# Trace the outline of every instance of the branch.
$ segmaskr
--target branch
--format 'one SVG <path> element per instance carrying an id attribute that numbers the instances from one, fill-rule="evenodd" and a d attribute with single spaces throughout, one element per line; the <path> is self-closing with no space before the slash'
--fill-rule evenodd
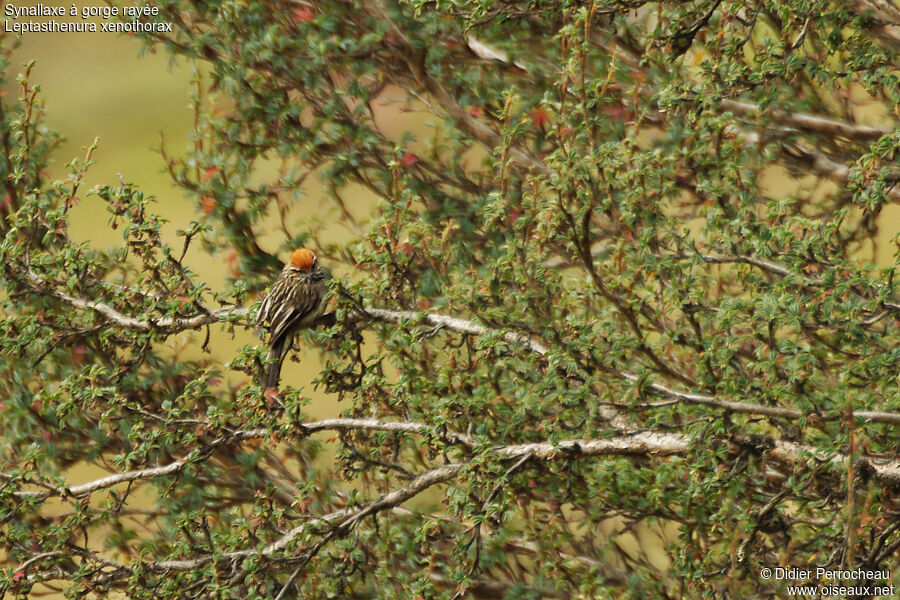
<path id="1" fill-rule="evenodd" d="M 13 569 L 12 573 L 23 573 L 30 566 L 35 563 L 48 558 L 56 558 L 69 556 L 69 552 L 55 551 L 50 552 L 46 552 L 35 555 L 21 563 Z"/>
<path id="2" fill-rule="evenodd" d="M 775 122 L 801 129 L 831 136 L 841 136 L 849 139 L 866 140 L 873 140 L 892 133 L 892 128 L 859 125 L 848 122 L 805 113 L 771 109 L 767 111 Z M 724 99 L 719 102 L 722 109 L 738 114 L 747 115 L 761 115 L 766 111 L 757 104 L 749 102 Z"/>
<path id="3" fill-rule="evenodd" d="M 29 269 L 26 275 L 34 291 L 45 294 L 78 309 L 96 311 L 110 321 L 125 329 L 145 331 L 157 330 L 168 333 L 176 333 L 184 330 L 198 328 L 208 324 L 217 323 L 223 316 L 231 316 L 240 317 L 246 315 L 249 309 L 244 307 L 225 307 L 188 317 L 180 318 L 167 317 L 155 320 L 151 319 L 140 320 L 125 314 L 105 303 L 73 296 L 53 287 L 51 283 L 41 278 Z"/>
<path id="4" fill-rule="evenodd" d="M 773 273 L 784 277 L 793 276 L 803 281 L 804 285 L 811 286 L 819 286 L 824 284 L 824 281 L 820 279 L 812 279 L 794 272 L 778 264 L 751 256 L 735 255 L 699 255 L 705 262 L 717 264 L 742 263 L 755 266 L 765 271 Z M 681 258 L 690 259 L 692 255 L 683 253 L 678 255 Z"/>
<path id="5" fill-rule="evenodd" d="M 783 418 L 793 420 L 810 415 L 798 409 L 754 404 L 721 399 L 716 397 L 699 394 L 695 394 L 674 390 L 657 383 L 650 383 L 646 387 L 660 395 L 689 403 L 703 405 L 726 410 L 731 412 Z M 854 410 L 851 416 L 871 423 L 900 424 L 900 413 L 895 413 L 879 411 Z M 619 375 L 628 380 L 636 383 L 640 381 L 640 377 L 627 372 L 619 371 Z M 822 416 L 821 420 L 839 420 L 841 416 L 826 417 Z"/>
<path id="6" fill-rule="evenodd" d="M 418 434 L 425 434 L 435 429 L 422 423 L 410 422 L 399 422 L 383 421 L 376 419 L 365 419 L 337 418 L 323 420 L 311 423 L 302 424 L 299 426 L 309 434 L 325 430 L 341 431 L 360 430 Z M 468 435 L 449 430 L 441 432 L 441 437 L 449 441 L 459 443 L 469 447 L 474 447 L 478 442 Z"/>
<path id="7" fill-rule="evenodd" d="M 490 451 L 495 455 L 512 458 L 527 456 L 548 460 L 554 460 L 561 457 L 594 456 L 662 456 L 682 454 L 688 450 L 691 440 L 687 435 L 643 432 L 633 434 L 607 439 L 582 439 L 548 442 L 530 443 L 500 447 Z"/>
<path id="8" fill-rule="evenodd" d="M 462 333 L 483 337 L 490 336 L 501 336 L 508 343 L 526 348 L 540 355 L 548 354 L 548 348 L 538 341 L 523 334 L 511 332 L 501 332 L 464 319 L 429 313 L 420 313 L 413 311 L 400 311 L 378 308 L 365 308 L 359 314 L 385 322 L 400 323 L 404 321 L 423 321 L 432 325 L 442 327 Z"/>
<path id="9" fill-rule="evenodd" d="M 42 500 L 51 496 L 68 497 L 78 497 L 87 496 L 97 491 L 122 483 L 154 478 L 178 472 L 190 461 L 188 456 L 163 466 L 132 471 L 111 475 L 77 486 L 52 487 L 44 483 L 39 484 L 51 488 L 45 491 L 23 491 L 15 492 L 14 495 L 19 498 L 34 498 Z M 4 473 L 0 477 L 8 481 L 16 479 Z"/>
<path id="10" fill-rule="evenodd" d="M 527 456 L 545 460 L 555 460 L 562 457 L 595 456 L 660 456 L 685 454 L 691 446 L 691 437 L 681 434 L 639 431 L 604 439 L 577 439 L 552 442 L 538 442 L 494 447 L 485 452 L 501 459 L 516 459 Z M 42 492 L 28 491 L 14 492 L 16 497 L 44 499 L 53 495 L 76 497 L 83 496 L 121 483 L 154 478 L 178 472 L 191 462 L 211 449 L 243 440 L 267 437 L 271 432 L 265 428 L 239 430 L 217 439 L 189 455 L 163 466 L 138 470 L 112 475 L 73 487 L 56 487 Z M 427 434 L 431 429 L 422 423 L 382 421 L 375 419 L 328 419 L 299 426 L 308 433 L 330 430 L 337 431 L 385 431 L 415 434 Z M 784 462 L 800 464 L 809 456 L 822 456 L 824 452 L 816 448 L 757 435 L 758 443 L 779 450 L 777 456 Z M 900 484 L 900 460 L 892 460 L 873 466 L 875 477 L 885 483 Z M 469 447 L 475 447 L 475 439 L 450 431 L 447 436 Z M 828 460 L 844 466 L 846 456 L 834 452 Z M 326 520 L 334 520 L 349 509 L 320 518 Z M 673 395 L 678 394 L 656 385 L 659 390 L 664 390 Z M 12 480 L 13 476 L 3 475 L 3 479 Z M 872 457 L 862 456 L 863 459 L 873 461 Z M 423 476 L 419 476 L 413 482 L 420 480 Z M 730 403 L 739 407 L 741 403 Z"/>
<path id="11" fill-rule="evenodd" d="M 13 494 L 19 498 L 34 498 L 42 500 L 51 496 L 68 497 L 79 497 L 88 496 L 93 493 L 123 483 L 151 479 L 179 472 L 188 464 L 217 447 L 246 439 L 258 438 L 268 436 L 271 432 L 267 429 L 262 428 L 258 429 L 240 431 L 218 439 L 196 451 L 182 458 L 162 466 L 135 470 L 103 477 L 77 486 L 54 487 L 44 483 L 40 485 L 50 488 L 45 491 L 20 491 Z M 15 478 L 3 473 L 0 477 L 10 482 Z"/>
<path id="12" fill-rule="evenodd" d="M 342 509 L 320 517 L 313 517 L 311 521 L 330 523 L 337 522 L 336 527 L 340 529 L 349 529 L 361 519 L 371 514 L 399 505 L 435 485 L 452 479 L 464 467 L 463 463 L 452 463 L 425 472 L 403 487 L 385 494 L 373 501 L 357 509 Z M 299 535 L 307 529 L 308 522 L 290 530 L 277 540 L 261 550 L 244 550 L 228 552 L 220 556 L 218 560 L 227 561 L 259 555 L 267 558 L 284 549 Z M 148 564 L 143 567 L 159 571 L 187 571 L 208 563 L 214 557 L 207 555 L 193 559 L 164 561 Z"/>

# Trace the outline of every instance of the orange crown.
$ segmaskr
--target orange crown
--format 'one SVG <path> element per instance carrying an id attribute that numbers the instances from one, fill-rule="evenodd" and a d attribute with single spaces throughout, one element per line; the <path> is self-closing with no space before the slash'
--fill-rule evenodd
<path id="1" fill-rule="evenodd" d="M 308 249 L 304 248 L 296 249 L 291 255 L 290 262 L 292 266 L 301 270 L 308 270 L 312 268 L 316 260 L 314 253 Z"/>

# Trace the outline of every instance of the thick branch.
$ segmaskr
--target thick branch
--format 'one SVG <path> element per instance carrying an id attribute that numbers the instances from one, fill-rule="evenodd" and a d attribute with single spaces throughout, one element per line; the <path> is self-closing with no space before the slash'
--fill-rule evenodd
<path id="1" fill-rule="evenodd" d="M 73 296 L 53 287 L 52 283 L 42 279 L 36 274 L 29 270 L 27 276 L 33 290 L 39 293 L 45 294 L 78 309 L 88 311 L 95 311 L 123 329 L 144 331 L 157 330 L 170 333 L 199 328 L 205 325 L 217 322 L 223 317 L 229 316 L 240 317 L 247 313 L 249 309 L 242 307 L 226 307 L 184 318 L 138 319 L 123 313 L 108 304 Z"/>
<path id="2" fill-rule="evenodd" d="M 859 125 L 844 121 L 824 117 L 817 115 L 790 111 L 776 110 L 770 110 L 769 113 L 775 122 L 795 128 L 831 136 L 839 136 L 851 139 L 864 140 L 870 140 L 877 139 L 892 132 L 892 128 Z M 760 115 L 764 112 L 757 103 L 724 99 L 719 103 L 722 109 L 738 114 L 747 115 Z"/>
<path id="3" fill-rule="evenodd" d="M 559 458 L 585 456 L 658 456 L 683 454 L 690 449 L 691 437 L 682 434 L 646 432 L 642 431 L 604 439 L 580 439 L 499 446 L 487 451 L 499 458 L 512 459 L 527 456 L 544 460 L 555 460 Z M 51 488 L 45 491 L 16 491 L 16 497 L 44 499 L 53 495 L 74 497 L 83 496 L 122 483 L 149 479 L 176 473 L 209 449 L 242 440 L 266 437 L 271 433 L 267 428 L 238 431 L 218 439 L 205 446 L 202 450 L 163 466 L 132 471 L 108 476 L 73 487 Z M 426 434 L 430 429 L 421 423 L 383 421 L 375 419 L 330 419 L 299 426 L 308 432 L 329 431 L 384 431 L 415 434 Z M 822 451 L 813 447 L 769 438 L 765 438 L 770 447 L 778 450 L 777 457 L 784 462 L 800 467 L 806 456 L 822 456 Z M 875 478 L 887 483 L 900 484 L 900 460 L 891 460 L 873 466 Z M 474 441 L 461 434 L 449 432 L 448 437 L 463 442 L 468 446 L 474 445 Z M 834 452 L 827 459 L 840 465 L 845 464 L 846 456 Z M 337 513 L 321 519 L 332 520 L 337 518 Z M 8 482 L 13 477 L 3 476 Z M 667 390 L 661 386 L 656 386 L 661 390 Z"/>

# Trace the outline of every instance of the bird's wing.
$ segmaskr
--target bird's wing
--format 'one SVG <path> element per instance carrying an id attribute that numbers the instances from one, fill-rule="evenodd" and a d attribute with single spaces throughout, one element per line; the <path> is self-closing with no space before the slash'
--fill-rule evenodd
<path id="1" fill-rule="evenodd" d="M 273 326 L 270 336 L 270 340 L 275 340 L 286 334 L 296 325 L 300 323 L 309 316 L 317 312 L 323 296 L 320 286 L 315 284 L 290 286 L 285 295 L 284 301 L 277 306 L 268 307 L 271 314 L 266 320 Z"/>
<path id="2" fill-rule="evenodd" d="M 259 335 L 261 330 L 269 324 L 273 322 L 272 318 L 274 309 L 276 308 L 276 304 L 274 300 L 276 294 L 275 294 L 278 283 L 276 283 L 265 297 L 258 311 L 255 330 L 255 334 Z"/>

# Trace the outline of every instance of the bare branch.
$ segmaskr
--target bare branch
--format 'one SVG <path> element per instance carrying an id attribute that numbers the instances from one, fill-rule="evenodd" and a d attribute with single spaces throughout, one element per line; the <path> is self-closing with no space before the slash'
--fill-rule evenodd
<path id="1" fill-rule="evenodd" d="M 699 256 L 706 262 L 717 264 L 742 263 L 755 266 L 765 271 L 782 276 L 793 276 L 803 281 L 805 285 L 814 286 L 824 285 L 824 281 L 820 279 L 812 279 L 791 271 L 784 267 L 775 263 L 754 257 L 750 256 L 734 255 L 713 255 L 708 254 Z M 690 254 L 681 254 L 680 258 L 691 258 Z"/>
<path id="2" fill-rule="evenodd" d="M 775 122 L 804 130 L 827 135 L 859 140 L 870 140 L 877 139 L 892 132 L 893 128 L 860 125 L 811 114 L 773 109 L 767 109 L 768 114 L 772 116 Z M 757 104 L 750 102 L 724 99 L 719 103 L 722 109 L 738 114 L 747 115 L 759 115 L 764 114 L 764 110 Z"/>
<path id="3" fill-rule="evenodd" d="M 239 431 L 226 437 L 221 438 L 182 458 L 162 466 L 136 470 L 112 475 L 94 480 L 77 486 L 53 487 L 45 491 L 24 491 L 16 492 L 16 497 L 45 499 L 51 496 L 68 497 L 78 497 L 87 496 L 97 491 L 112 487 L 118 484 L 151 479 L 179 472 L 188 464 L 213 448 L 237 441 L 262 437 L 269 435 L 269 430 L 261 429 Z M 2 478 L 8 481 L 14 478 L 3 473 Z"/>
<path id="4" fill-rule="evenodd" d="M 47 295 L 78 309 L 88 311 L 95 311 L 124 329 L 145 331 L 156 330 L 171 333 L 197 328 L 220 321 L 224 317 L 242 317 L 249 311 L 246 307 L 225 307 L 190 317 L 180 318 L 167 317 L 156 320 L 140 320 L 125 314 L 105 303 L 73 296 L 53 287 L 51 282 L 45 281 L 32 271 L 28 270 L 26 275 L 34 291 Z"/>
<path id="5" fill-rule="evenodd" d="M 400 323 L 404 321 L 417 321 L 422 320 L 431 325 L 443 327 L 462 333 L 479 336 L 501 336 L 506 342 L 523 347 L 541 355 L 547 354 L 548 350 L 543 344 L 523 334 L 511 332 L 501 332 L 464 319 L 429 313 L 418 313 L 414 311 L 398 311 L 379 308 L 366 308 L 362 314 L 382 321 Z"/>
<path id="6" fill-rule="evenodd" d="M 797 419 L 810 414 L 793 408 L 761 405 L 726 400 L 706 395 L 688 393 L 672 389 L 657 383 L 649 383 L 647 388 L 663 396 L 690 403 L 713 407 L 736 413 L 751 414 L 790 419 Z M 871 423 L 900 424 L 900 414 L 880 411 L 853 410 L 852 414 L 853 418 L 864 420 Z M 641 381 L 638 376 L 627 372 L 619 371 L 620 376 L 634 382 Z M 839 416 L 828 418 L 820 415 L 820 420 L 838 420 Z"/>
<path id="7" fill-rule="evenodd" d="M 399 422 L 383 421 L 376 419 L 361 419 L 339 418 L 337 419 L 328 419 L 299 425 L 307 432 L 312 433 L 326 430 L 341 431 L 360 430 L 418 434 L 424 434 L 433 428 L 421 423 L 409 422 Z M 441 436 L 450 441 L 463 444 L 470 447 L 476 445 L 477 441 L 465 434 L 452 431 L 442 431 Z"/>

